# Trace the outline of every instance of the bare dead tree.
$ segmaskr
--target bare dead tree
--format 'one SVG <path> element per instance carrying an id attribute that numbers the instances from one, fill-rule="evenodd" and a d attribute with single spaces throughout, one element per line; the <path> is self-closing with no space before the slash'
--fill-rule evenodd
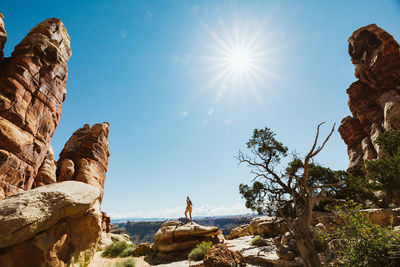
<path id="1" fill-rule="evenodd" d="M 284 219 L 287 221 L 290 230 L 294 233 L 299 251 L 307 267 L 317 267 L 322 266 L 316 249 L 314 243 L 315 235 L 311 227 L 312 213 L 314 206 L 321 201 L 336 201 L 326 193 L 326 189 L 340 185 L 338 183 L 332 184 L 325 184 L 317 183 L 310 179 L 310 168 L 313 159 L 324 147 L 333 133 L 336 125 L 334 124 L 329 134 L 319 147 L 318 142 L 320 131 L 320 127 L 325 123 L 320 123 L 317 127 L 316 135 L 312 147 L 303 160 L 296 157 L 292 162 L 290 162 L 284 172 L 278 172 L 274 169 L 279 165 L 282 157 L 286 157 L 288 149 L 274 138 L 275 134 L 270 129 L 266 128 L 262 130 L 255 130 L 253 136 L 247 144 L 254 157 L 249 157 L 240 152 L 238 156 L 239 164 L 244 163 L 251 167 L 251 172 L 254 176 L 252 188 L 242 184 L 240 186 L 241 193 L 247 201 L 246 206 L 256 209 L 255 205 L 259 205 L 267 196 L 270 204 L 273 203 L 278 213 L 283 217 L 286 216 L 281 207 L 291 207 L 293 211 L 293 217 Z M 256 182 L 261 179 L 263 182 Z"/>

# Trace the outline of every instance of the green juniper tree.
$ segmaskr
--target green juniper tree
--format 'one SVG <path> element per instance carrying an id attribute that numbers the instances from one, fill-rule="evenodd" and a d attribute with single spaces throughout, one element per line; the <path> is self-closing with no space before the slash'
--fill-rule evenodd
<path id="1" fill-rule="evenodd" d="M 252 186 L 242 184 L 239 186 L 240 192 L 246 200 L 246 206 L 260 213 L 267 211 L 271 212 L 276 211 L 282 216 L 287 218 L 288 227 L 295 233 L 298 248 L 306 266 L 313 267 L 322 266 L 314 245 L 315 236 L 311 228 L 312 211 L 317 204 L 323 201 L 336 201 L 332 196 L 335 192 L 336 188 L 341 186 L 343 181 L 347 176 L 342 172 L 336 172 L 313 163 L 312 159 L 322 150 L 334 131 L 335 125 L 333 125 L 332 130 L 320 146 L 317 146 L 321 124 L 317 126 L 317 131 L 314 142 L 311 149 L 302 161 L 295 154 L 293 160 L 289 162 L 286 168 L 280 171 L 277 170 L 282 160 L 288 156 L 288 148 L 275 139 L 275 135 L 269 128 L 261 129 L 255 129 L 252 138 L 247 142 L 247 146 L 253 156 L 244 155 L 240 150 L 238 156 L 239 164 L 244 163 L 251 167 L 251 172 L 254 176 Z"/>
<path id="2" fill-rule="evenodd" d="M 366 176 L 371 185 L 374 190 L 380 190 L 385 193 L 385 197 L 381 205 L 386 208 L 394 199 L 400 199 L 400 129 L 395 130 L 390 130 L 385 132 L 377 138 L 376 142 L 384 152 L 384 156 L 377 160 L 366 160 L 365 165 L 367 175 Z"/>

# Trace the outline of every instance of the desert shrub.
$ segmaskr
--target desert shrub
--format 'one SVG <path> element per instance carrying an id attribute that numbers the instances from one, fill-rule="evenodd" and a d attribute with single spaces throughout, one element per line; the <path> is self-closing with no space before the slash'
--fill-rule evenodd
<path id="1" fill-rule="evenodd" d="M 366 160 L 365 165 L 367 173 L 367 177 L 372 183 L 375 190 L 383 190 L 386 194 L 386 199 L 380 204 L 385 207 L 389 205 L 392 199 L 400 198 L 400 129 L 395 130 L 390 130 L 385 132 L 377 138 L 376 142 L 386 155 L 376 160 Z"/>
<path id="2" fill-rule="evenodd" d="M 129 244 L 127 248 L 126 248 L 121 252 L 120 257 L 126 257 L 133 256 L 134 254 L 134 253 L 136 246 L 132 244 Z"/>
<path id="3" fill-rule="evenodd" d="M 330 244 L 329 249 L 335 256 L 338 266 L 360 266 L 400 266 L 400 234 L 393 231 L 392 227 L 383 228 L 369 221 L 365 215 L 360 210 L 362 206 L 349 202 L 339 209 L 338 216 L 342 223 L 339 227 L 329 228 L 325 231 L 319 233 L 319 239 Z"/>
<path id="4" fill-rule="evenodd" d="M 211 242 L 204 241 L 199 244 L 189 253 L 188 258 L 189 260 L 196 261 L 203 260 L 203 259 L 205 255 L 211 247 L 212 246 L 212 242 Z"/>
<path id="5" fill-rule="evenodd" d="M 131 259 L 126 259 L 122 261 L 117 262 L 115 265 L 115 267 L 135 267 L 135 265 L 136 263 L 134 259 L 130 258 Z"/>
<path id="6" fill-rule="evenodd" d="M 250 242 L 252 246 L 257 246 L 257 244 L 258 244 L 261 239 L 262 241 L 262 237 L 260 235 L 256 235 L 251 241 L 252 242 Z"/>
<path id="7" fill-rule="evenodd" d="M 110 246 L 106 248 L 102 254 L 105 257 L 111 258 L 120 257 L 125 257 L 132 256 L 135 248 L 135 245 L 133 244 L 127 244 L 129 243 L 122 241 L 118 241 L 120 242 L 115 242 L 110 245 Z"/>

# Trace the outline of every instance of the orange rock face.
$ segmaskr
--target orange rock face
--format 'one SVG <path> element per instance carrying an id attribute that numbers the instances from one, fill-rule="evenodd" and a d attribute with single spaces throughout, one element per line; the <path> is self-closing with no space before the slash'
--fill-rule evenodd
<path id="1" fill-rule="evenodd" d="M 35 177 L 47 153 L 51 138 L 57 126 L 61 113 L 61 108 L 66 92 L 65 87 L 67 76 L 67 61 L 71 55 L 70 44 L 70 39 L 64 26 L 60 20 L 52 18 L 46 20 L 34 27 L 16 47 L 10 58 L 2 58 L 3 52 L 0 58 L 0 199 L 6 196 L 22 190 L 27 190 L 31 189 Z M 0 48 L 2 49 L 6 40 L 6 36 L 2 19 L 0 19 Z"/>
<path id="2" fill-rule="evenodd" d="M 3 56 L 3 51 L 4 45 L 7 39 L 6 34 L 5 28 L 4 27 L 3 16 L 0 12 L 0 60 Z"/>
<path id="3" fill-rule="evenodd" d="M 74 180 L 84 182 L 97 187 L 101 190 L 101 198 L 102 198 L 107 169 L 109 153 L 108 141 L 109 123 L 100 123 L 94 125 L 91 127 L 87 124 L 75 132 L 65 145 L 59 157 L 57 171 L 57 181 L 61 181 Z"/>
<path id="4" fill-rule="evenodd" d="M 400 128 L 400 47 L 393 37 L 375 24 L 372 24 L 361 28 L 354 32 L 348 41 L 351 60 L 355 67 L 355 75 L 359 80 L 351 84 L 346 92 L 349 96 L 348 105 L 352 114 L 343 119 L 338 130 L 342 138 L 348 147 L 349 162 L 348 171 L 354 174 L 363 174 L 362 166 L 365 159 L 375 159 L 384 155 L 375 140 L 385 131 L 387 130 Z"/>

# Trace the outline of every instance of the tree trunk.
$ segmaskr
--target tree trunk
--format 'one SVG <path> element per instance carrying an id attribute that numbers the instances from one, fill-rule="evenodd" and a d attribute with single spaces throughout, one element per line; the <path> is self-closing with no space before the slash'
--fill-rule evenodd
<path id="1" fill-rule="evenodd" d="M 309 225 L 305 224 L 299 217 L 291 226 L 292 230 L 294 233 L 296 239 L 296 243 L 303 260 L 306 267 L 323 267 L 320 260 L 316 249 L 314 245 L 314 238 L 315 240 L 314 234 L 311 230 Z"/>

